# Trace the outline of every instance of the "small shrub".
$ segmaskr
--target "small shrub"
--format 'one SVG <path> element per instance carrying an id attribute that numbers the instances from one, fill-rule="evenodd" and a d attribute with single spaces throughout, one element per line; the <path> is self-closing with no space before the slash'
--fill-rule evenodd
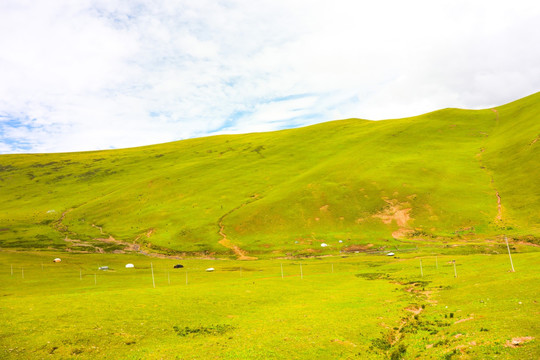
<path id="1" fill-rule="evenodd" d="M 381 350 L 386 351 L 390 349 L 392 345 L 391 344 L 388 340 L 386 335 L 381 333 L 381 337 L 376 339 L 373 339 L 371 342 L 373 347 L 377 348 Z"/>
<path id="2" fill-rule="evenodd" d="M 397 349 L 394 350 L 391 355 L 391 360 L 397 360 L 402 359 L 404 355 L 406 352 L 406 347 L 404 344 L 400 344 Z"/>
<path id="3" fill-rule="evenodd" d="M 216 325 L 212 325 L 207 327 L 205 326 L 201 326 L 192 328 L 187 326 L 183 328 L 179 328 L 178 326 L 173 326 L 174 331 L 180 336 L 184 337 L 191 334 L 196 335 L 216 335 L 223 334 L 226 332 L 234 329 L 234 327 L 230 325 L 226 324 L 218 324 Z"/>
<path id="4" fill-rule="evenodd" d="M 444 357 L 445 360 L 451 360 L 455 355 L 459 355 L 460 352 L 456 349 L 455 349 L 451 352 L 446 354 Z"/>
<path id="5" fill-rule="evenodd" d="M 78 355 L 84 352 L 84 350 L 77 348 L 76 348 L 72 350 L 71 354 L 74 355 Z"/>
<path id="6" fill-rule="evenodd" d="M 360 273 L 362 274 L 357 274 L 354 276 L 370 280 L 375 280 L 380 279 L 387 276 L 386 274 L 378 273 Z"/>
<path id="7" fill-rule="evenodd" d="M 447 339 L 443 339 L 445 340 L 438 341 L 438 342 L 434 344 L 434 347 L 437 347 L 447 345 L 449 344 L 449 340 Z"/>

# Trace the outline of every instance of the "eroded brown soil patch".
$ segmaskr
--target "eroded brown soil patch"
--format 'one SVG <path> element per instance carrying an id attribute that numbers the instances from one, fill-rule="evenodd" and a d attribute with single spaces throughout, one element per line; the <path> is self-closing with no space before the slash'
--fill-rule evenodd
<path id="1" fill-rule="evenodd" d="M 352 347 L 356 347 L 357 345 L 347 340 L 346 340 L 335 339 L 330 341 L 341 345 Z"/>
<path id="2" fill-rule="evenodd" d="M 408 226 L 408 222 L 411 220 L 410 213 L 412 210 L 409 203 L 400 203 L 397 199 L 393 199 L 383 198 L 387 205 L 383 210 L 372 216 L 372 217 L 381 219 L 382 222 L 389 225 L 395 222 L 399 228 L 391 234 L 395 238 L 401 238 L 406 237 L 407 234 L 413 230 Z"/>
<path id="3" fill-rule="evenodd" d="M 475 317 L 471 316 L 470 317 L 458 320 L 453 323 L 455 324 L 462 323 L 468 321 L 475 319 L 473 318 Z"/>
<path id="4" fill-rule="evenodd" d="M 224 236 L 224 238 L 218 242 L 221 244 L 221 245 L 232 250 L 235 254 L 236 255 L 238 260 L 256 260 L 257 258 L 255 257 L 247 256 L 247 251 L 241 250 L 238 246 L 234 244 L 228 239 Z"/>
<path id="5" fill-rule="evenodd" d="M 368 244 L 366 245 L 352 245 L 345 247 L 344 247 L 342 251 L 347 252 L 357 252 L 355 251 L 362 252 L 366 252 L 373 249 L 371 248 L 375 245 L 373 244 Z"/>
<path id="6" fill-rule="evenodd" d="M 535 339 L 533 338 L 535 337 L 529 336 L 525 337 L 516 337 L 511 339 L 513 340 L 508 340 L 505 345 L 505 347 L 510 347 L 515 348 L 521 346 L 521 345 L 531 341 Z"/>
<path id="7" fill-rule="evenodd" d="M 414 314 L 415 315 L 421 314 L 420 313 L 424 310 L 420 307 L 409 307 L 405 308 L 405 310 L 410 312 Z"/>

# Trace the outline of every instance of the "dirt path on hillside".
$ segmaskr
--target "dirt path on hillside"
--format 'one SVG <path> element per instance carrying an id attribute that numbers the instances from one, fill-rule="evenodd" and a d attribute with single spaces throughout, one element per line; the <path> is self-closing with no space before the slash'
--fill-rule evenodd
<path id="1" fill-rule="evenodd" d="M 105 251 L 99 246 L 99 243 L 105 243 L 123 246 L 124 249 L 112 251 L 116 253 L 138 253 L 146 256 L 159 258 L 182 259 L 184 256 L 176 255 L 168 255 L 151 251 L 152 243 L 142 245 L 135 243 L 144 237 L 149 238 L 156 231 L 153 228 L 136 237 L 133 243 L 115 239 L 112 235 L 105 233 L 103 227 L 93 224 L 91 226 L 98 229 L 103 237 L 91 239 L 97 243 L 71 238 L 78 237 L 76 233 L 70 231 L 63 221 L 68 213 L 76 209 L 75 207 L 66 210 L 61 214 L 60 218 L 51 224 L 54 230 L 58 231 L 64 236 L 64 240 L 69 244 L 65 251 L 86 253 L 95 252 L 104 253 Z M 233 251 L 239 260 L 255 260 L 258 258 L 249 256 L 247 251 L 243 250 L 228 239 L 225 233 L 225 227 L 223 221 L 225 217 L 245 206 L 255 201 L 260 199 L 258 194 L 254 194 L 250 200 L 226 213 L 219 219 L 218 223 L 219 229 L 218 233 L 222 238 L 219 242 L 219 244 Z M 75 249 L 80 248 L 81 250 Z"/>
<path id="2" fill-rule="evenodd" d="M 259 200 L 259 195 L 257 194 L 252 197 L 251 200 L 231 210 L 225 214 L 219 219 L 218 224 L 219 229 L 218 234 L 223 238 L 218 241 L 219 244 L 233 251 L 237 257 L 238 260 L 257 260 L 257 258 L 249 256 L 247 251 L 243 250 L 239 247 L 231 242 L 227 237 L 225 230 L 225 226 L 223 222 L 225 218 L 232 213 L 257 200 Z"/>
<path id="3" fill-rule="evenodd" d="M 101 226 L 98 226 L 94 224 L 91 225 L 91 226 L 99 229 L 101 234 L 104 234 L 103 230 Z"/>
<path id="4" fill-rule="evenodd" d="M 62 234 L 67 245 L 65 251 L 75 253 L 105 253 L 105 250 L 101 247 L 105 244 L 113 244 L 124 247 L 122 249 L 115 250 L 111 253 L 138 253 L 150 257 L 176 259 L 182 259 L 186 255 L 183 253 L 178 253 L 178 255 L 169 255 L 151 251 L 152 244 L 143 240 L 141 245 L 136 243 L 143 237 L 149 238 L 156 230 L 152 228 L 137 236 L 133 242 L 129 242 L 115 239 L 112 235 L 106 233 L 101 226 L 93 224 L 91 226 L 98 229 L 103 236 L 99 238 L 94 238 L 90 241 L 76 239 L 80 236 L 68 228 L 63 222 L 67 214 L 89 203 L 90 200 L 79 205 L 65 210 L 57 220 L 53 221 L 50 225 L 54 230 Z M 202 254 L 201 258 L 212 258 Z M 112 194 L 115 190 L 103 196 Z"/>
<path id="5" fill-rule="evenodd" d="M 97 238 L 93 238 L 92 241 L 86 241 L 70 238 L 78 235 L 70 231 L 63 221 L 66 215 L 76 208 L 71 208 L 64 211 L 61 215 L 59 219 L 52 223 L 53 228 L 64 235 L 64 241 L 68 243 L 66 251 L 70 252 L 85 253 L 97 252 L 98 253 L 106 253 L 102 247 L 103 243 L 123 246 L 123 249 L 113 251 L 113 253 L 136 253 L 151 257 L 175 259 L 182 259 L 182 256 L 178 255 L 169 255 L 148 251 L 148 249 L 151 245 L 143 247 L 135 242 L 144 236 L 148 238 L 155 232 L 155 229 L 151 229 L 138 236 L 133 243 L 115 239 L 112 235 L 105 233 L 102 227 L 91 223 L 92 227 L 99 229 L 101 235 L 106 235 L 103 237 Z"/>
<path id="6" fill-rule="evenodd" d="M 124 246 L 123 252 L 140 252 L 140 246 L 137 244 L 126 242 L 119 240 L 116 239 L 111 235 L 110 234 L 108 238 L 95 238 L 94 240 L 105 243 L 117 245 Z"/>
<path id="7" fill-rule="evenodd" d="M 495 192 L 495 193 L 497 200 L 497 214 L 495 218 L 497 224 L 503 221 L 503 217 L 502 202 L 501 197 L 499 192 L 495 186 L 493 177 L 494 176 L 490 175 L 490 180 L 491 186 Z"/>
<path id="8" fill-rule="evenodd" d="M 501 197 L 499 192 L 495 185 L 494 179 L 491 173 L 484 164 L 482 158 L 484 152 L 486 148 L 482 147 L 476 157 L 480 165 L 480 167 L 490 178 L 490 185 L 494 192 L 497 200 L 497 213 L 495 217 L 495 222 L 500 224 L 503 220 L 503 209 Z M 496 126 L 500 125 L 499 124 L 499 114 L 497 109 L 490 109 L 495 113 L 496 117 Z"/>
<path id="9" fill-rule="evenodd" d="M 496 124 L 498 127 L 499 123 L 499 114 L 497 109 L 492 108 L 491 110 L 496 114 Z"/>
<path id="10" fill-rule="evenodd" d="M 68 229 L 66 225 L 62 223 L 66 215 L 70 212 L 74 210 L 74 208 L 69 208 L 62 213 L 60 218 L 54 222 L 53 221 L 53 225 L 54 229 L 62 233 L 68 232 Z"/>
<path id="11" fill-rule="evenodd" d="M 220 221 L 220 229 L 219 234 L 223 237 L 218 243 L 227 248 L 228 248 L 234 252 L 237 257 L 238 260 L 257 260 L 257 258 L 255 257 L 247 256 L 247 251 L 241 249 L 236 245 L 231 242 L 226 236 L 227 235 L 223 232 L 224 228 L 224 226 Z"/>
<path id="12" fill-rule="evenodd" d="M 497 213 L 496 220 L 501 221 L 502 221 L 502 207 L 501 198 L 498 191 L 496 189 L 497 205 Z"/>
<path id="13" fill-rule="evenodd" d="M 132 253 L 136 253 L 150 257 L 168 259 L 182 259 L 183 257 L 179 255 L 168 255 L 160 253 L 153 252 L 148 249 L 153 245 L 149 244 L 146 246 L 135 243 L 143 237 L 149 238 L 155 233 L 155 229 L 151 228 L 140 235 L 136 237 L 135 241 L 133 243 L 119 240 L 115 239 L 112 235 L 108 235 L 108 238 L 98 238 L 94 239 L 94 240 L 106 243 L 124 246 L 124 249 L 115 252 L 127 253 L 126 252 Z M 99 228 L 101 233 L 107 235 L 103 231 L 101 227 L 92 224 L 93 227 Z"/>

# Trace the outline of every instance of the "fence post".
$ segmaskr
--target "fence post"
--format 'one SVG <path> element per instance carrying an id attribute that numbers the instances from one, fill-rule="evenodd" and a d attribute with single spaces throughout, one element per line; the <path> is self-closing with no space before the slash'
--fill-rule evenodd
<path id="1" fill-rule="evenodd" d="M 515 272 L 512 259 L 510 250 L 507 238 L 505 235 L 505 239 L 507 247 L 510 260 L 511 267 L 511 271 L 514 272 Z"/>

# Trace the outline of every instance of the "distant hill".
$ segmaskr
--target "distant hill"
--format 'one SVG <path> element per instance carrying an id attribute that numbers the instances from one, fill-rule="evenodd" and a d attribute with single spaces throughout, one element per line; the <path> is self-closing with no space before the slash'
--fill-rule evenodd
<path id="1" fill-rule="evenodd" d="M 410 118 L 380 121 L 351 119 L 329 122 L 307 127 L 274 132 L 200 138 L 137 148 L 79 153 L 0 155 L 0 247 L 66 249 L 72 251 L 98 251 L 131 250 L 248 256 L 276 256 L 361 249 L 410 241 L 439 241 L 493 237 L 505 234 L 518 239 L 535 242 L 540 241 L 540 92 L 506 105 L 486 110 L 446 109 Z M 322 249 L 321 242 L 331 245 Z"/>

